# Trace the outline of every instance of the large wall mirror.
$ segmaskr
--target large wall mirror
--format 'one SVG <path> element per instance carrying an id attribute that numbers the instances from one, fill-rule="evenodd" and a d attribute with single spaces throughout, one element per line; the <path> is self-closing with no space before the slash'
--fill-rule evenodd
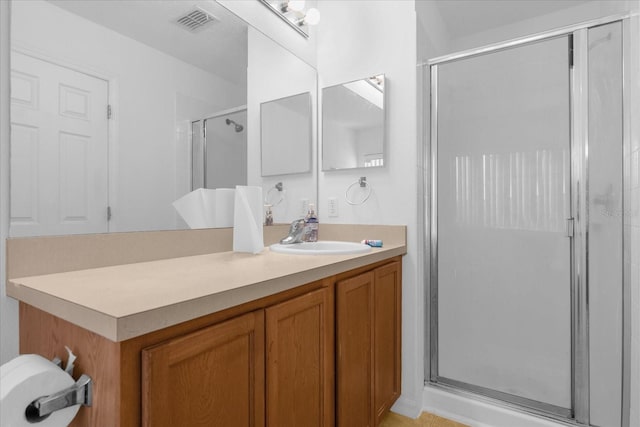
<path id="1" fill-rule="evenodd" d="M 324 171 L 384 166 L 385 128 L 385 78 L 383 74 L 329 87 L 322 88 L 322 167 Z"/>
<path id="2" fill-rule="evenodd" d="M 11 48 L 12 73 L 11 86 L 11 236 L 27 236 L 187 228 L 173 207 L 172 202 L 198 187 L 220 188 L 246 184 L 263 186 L 267 190 L 271 184 L 260 177 L 260 103 L 306 91 L 316 95 L 316 70 L 215 1 L 12 0 Z M 292 67 L 304 74 L 296 88 L 264 76 L 281 75 Z M 308 176 L 300 197 L 316 199 L 315 173 Z M 280 221 L 293 220 L 297 212 L 282 208 Z"/>

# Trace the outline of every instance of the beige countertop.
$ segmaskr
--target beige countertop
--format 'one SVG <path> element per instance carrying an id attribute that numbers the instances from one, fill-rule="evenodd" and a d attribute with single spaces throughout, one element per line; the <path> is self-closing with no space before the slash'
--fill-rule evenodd
<path id="1" fill-rule="evenodd" d="M 368 254 L 348 255 L 288 255 L 271 252 L 268 248 L 256 255 L 232 252 L 221 252 L 151 261 L 8 279 L 7 295 L 99 334 L 113 341 L 122 341 L 311 282 L 406 253 L 405 243 L 385 243 L 385 248 L 374 248 Z"/>

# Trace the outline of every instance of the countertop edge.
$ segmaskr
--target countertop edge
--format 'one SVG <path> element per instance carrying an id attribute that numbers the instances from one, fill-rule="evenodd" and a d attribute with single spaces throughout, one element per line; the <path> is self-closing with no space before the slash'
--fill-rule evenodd
<path id="1" fill-rule="evenodd" d="M 19 284 L 9 280 L 6 285 L 6 294 L 22 303 L 28 304 L 39 309 L 62 319 L 68 321 L 109 339 L 113 340 L 117 337 L 118 323 L 118 319 L 103 313 L 46 293 Z M 82 322 L 77 321 L 82 318 Z"/>
<path id="2" fill-rule="evenodd" d="M 372 252 L 363 256 L 352 258 L 259 282 L 189 300 L 167 305 L 150 310 L 122 317 L 114 317 L 106 314 L 11 281 L 7 282 L 6 295 L 47 312 L 115 342 L 125 341 L 155 331 L 271 295 L 331 276 L 381 261 L 406 254 L 406 244 L 390 248 Z"/>

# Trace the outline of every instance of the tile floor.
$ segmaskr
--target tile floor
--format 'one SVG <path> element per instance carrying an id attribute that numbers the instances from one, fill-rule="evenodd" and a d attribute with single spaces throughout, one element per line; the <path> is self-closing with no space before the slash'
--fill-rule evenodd
<path id="1" fill-rule="evenodd" d="M 414 420 L 391 412 L 382 420 L 379 426 L 382 427 L 468 427 L 468 426 L 425 412 L 423 412 L 419 418 Z"/>

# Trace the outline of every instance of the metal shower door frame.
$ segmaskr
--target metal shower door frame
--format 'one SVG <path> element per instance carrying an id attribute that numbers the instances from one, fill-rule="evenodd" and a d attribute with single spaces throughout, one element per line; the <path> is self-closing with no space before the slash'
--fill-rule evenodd
<path id="1" fill-rule="evenodd" d="M 630 78 L 629 67 L 630 34 L 631 20 L 637 25 L 638 16 L 623 14 L 591 21 L 555 30 L 432 59 L 423 65 L 430 89 L 430 129 L 425 134 L 423 168 L 424 189 L 430 192 L 424 199 L 423 215 L 424 231 L 423 250 L 429 257 L 428 269 L 425 273 L 426 286 L 425 291 L 426 320 L 425 361 L 425 383 L 471 399 L 486 401 L 518 411 L 545 417 L 564 422 L 575 422 L 588 426 L 590 413 L 588 297 L 588 237 L 589 217 L 588 204 L 588 32 L 589 28 L 620 21 L 623 26 L 623 84 L 628 87 Z M 515 397 L 498 391 L 476 387 L 450 380 L 442 382 L 438 374 L 438 230 L 437 214 L 438 68 L 439 64 L 523 46 L 545 40 L 565 36 L 569 38 L 572 57 L 570 64 L 570 168 L 571 186 L 570 190 L 571 210 L 574 226 L 571 242 L 571 275 L 570 282 L 572 347 L 571 356 L 571 394 L 572 410 L 568 414 L 560 408 L 540 402 L 532 406 L 528 399 Z M 622 427 L 628 427 L 630 363 L 629 359 L 630 337 L 630 308 L 628 303 L 630 291 L 630 268 L 626 263 L 623 268 L 623 314 L 623 360 Z M 623 108 L 623 153 L 630 153 L 629 131 L 631 120 L 629 108 Z M 624 162 L 623 203 L 628 204 L 630 167 L 629 162 Z M 629 250 L 629 235 L 626 228 L 623 232 L 624 254 Z M 626 89 L 623 94 L 625 107 L 630 105 Z"/>

